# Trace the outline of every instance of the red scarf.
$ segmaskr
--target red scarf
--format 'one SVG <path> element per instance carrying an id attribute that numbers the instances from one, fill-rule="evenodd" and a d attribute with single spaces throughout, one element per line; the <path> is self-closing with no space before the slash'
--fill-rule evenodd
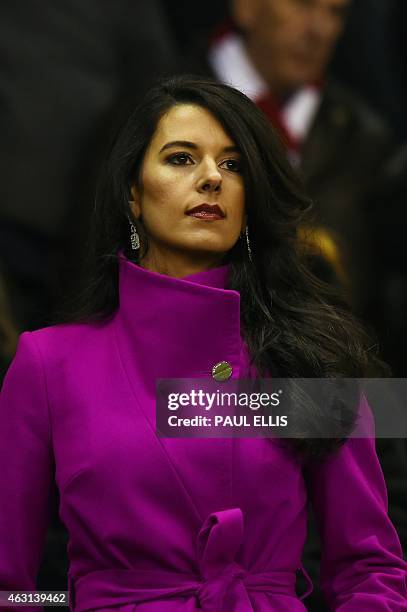
<path id="1" fill-rule="evenodd" d="M 252 98 L 253 100 L 269 119 L 279 134 L 289 153 L 296 157 L 300 155 L 302 146 L 304 139 L 295 135 L 291 130 L 285 119 L 284 114 L 285 106 L 290 100 L 280 101 L 269 91 L 266 92 Z M 216 29 L 209 39 L 208 44 L 210 49 L 214 49 L 224 43 L 227 38 L 237 32 L 231 20 L 227 20 L 218 25 Z M 321 83 L 315 83 L 311 85 L 320 91 Z"/>

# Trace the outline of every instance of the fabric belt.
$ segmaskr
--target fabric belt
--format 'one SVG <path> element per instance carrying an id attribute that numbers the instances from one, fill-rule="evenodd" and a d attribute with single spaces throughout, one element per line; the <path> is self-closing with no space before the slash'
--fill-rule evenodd
<path id="1" fill-rule="evenodd" d="M 249 598 L 249 592 L 254 591 L 295 596 L 295 588 L 296 576 L 294 571 L 281 571 L 269 570 L 259 573 L 250 573 L 234 560 L 242 543 L 243 533 L 243 515 L 240 507 L 212 513 L 206 520 L 197 537 L 197 551 L 200 575 L 181 573 L 172 571 L 133 569 L 100 570 L 91 572 L 75 580 L 69 575 L 70 611 L 80 612 L 113 606 L 143 603 L 174 598 L 195 596 L 204 612 L 253 612 L 254 609 Z M 305 571 L 301 568 L 310 586 L 300 599 L 305 597 L 312 591 L 312 583 Z"/>

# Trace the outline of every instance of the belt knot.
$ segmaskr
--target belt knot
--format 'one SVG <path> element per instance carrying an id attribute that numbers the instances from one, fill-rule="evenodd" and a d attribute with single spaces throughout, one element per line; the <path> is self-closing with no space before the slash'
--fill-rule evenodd
<path id="1" fill-rule="evenodd" d="M 247 593 L 243 584 L 243 580 L 247 573 L 239 564 L 233 562 L 229 564 L 217 575 L 207 579 L 198 589 L 197 595 L 202 608 L 207 611 L 224 610 L 236 609 L 233 602 L 237 603 L 240 599 L 240 603 L 247 597 Z"/>
<path id="2" fill-rule="evenodd" d="M 226 510 L 212 513 L 205 521 L 198 535 L 197 547 L 200 570 L 203 583 L 198 589 L 198 598 L 202 608 L 207 612 L 220 612 L 234 609 L 240 612 L 249 612 L 253 610 L 243 581 L 248 572 L 234 560 L 243 539 L 243 515 L 240 507 Z"/>

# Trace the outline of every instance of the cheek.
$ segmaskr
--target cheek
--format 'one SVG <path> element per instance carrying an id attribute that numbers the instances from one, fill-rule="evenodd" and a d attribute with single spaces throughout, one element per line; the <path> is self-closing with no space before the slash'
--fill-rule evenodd
<path id="1" fill-rule="evenodd" d="M 343 32 L 345 23 L 342 19 L 338 20 L 337 18 L 333 18 L 330 24 L 328 31 L 328 36 L 331 49 L 336 45 L 338 39 Z"/>
<path id="2" fill-rule="evenodd" d="M 233 219 L 237 226 L 242 224 L 245 216 L 245 191 L 243 186 L 235 186 L 232 200 L 234 205 L 231 208 L 231 214 L 233 215 Z"/>
<path id="3" fill-rule="evenodd" d="M 274 46 L 283 51 L 287 48 L 297 44 L 307 30 L 308 14 L 309 9 L 300 7 L 291 0 L 284 0 L 279 5 L 277 11 L 270 8 L 269 13 L 264 19 L 264 24 L 269 23 L 269 36 L 271 41 L 275 41 Z M 284 56 L 281 58 L 284 60 Z"/>
<path id="4" fill-rule="evenodd" d="M 154 211 L 169 212 L 178 204 L 178 209 L 180 205 L 180 196 L 182 192 L 183 181 L 181 181 L 165 168 L 161 168 L 155 172 L 145 173 L 143 176 L 143 194 L 141 203 L 142 213 L 146 216 L 154 214 Z"/>

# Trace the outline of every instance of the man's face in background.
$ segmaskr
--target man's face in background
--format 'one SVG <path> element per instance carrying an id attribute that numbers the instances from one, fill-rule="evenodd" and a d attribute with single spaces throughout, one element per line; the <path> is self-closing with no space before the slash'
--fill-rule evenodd
<path id="1" fill-rule="evenodd" d="M 343 30 L 346 16 L 351 0 L 232 0 L 232 11 L 235 22 L 245 35 L 250 56 L 263 77 L 277 93 L 284 94 L 305 84 L 320 80 L 324 75 L 327 66 L 339 37 Z"/>

